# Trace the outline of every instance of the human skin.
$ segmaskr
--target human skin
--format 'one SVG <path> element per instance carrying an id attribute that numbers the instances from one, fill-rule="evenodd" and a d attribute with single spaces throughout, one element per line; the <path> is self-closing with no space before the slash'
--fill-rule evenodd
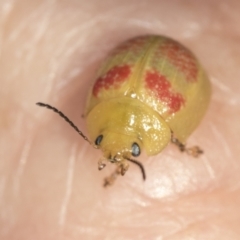
<path id="1" fill-rule="evenodd" d="M 240 59 L 240 3 L 236 0 L 221 1 L 217 0 L 190 1 L 138 0 L 92 1 L 74 0 L 51 1 L 47 0 L 2 0 L 0 4 L 0 38 L 1 42 L 0 75 L 1 86 L 0 91 L 0 240 L 56 239 L 60 240 L 71 239 L 159 240 L 206 239 L 230 240 L 240 239 L 240 151 L 239 144 L 240 124 L 240 73 L 239 69 Z M 179 41 L 194 52 L 206 70 L 212 83 L 212 98 L 208 111 L 201 124 L 187 141 L 188 145 L 198 145 L 205 150 L 203 155 L 197 159 L 179 152 L 177 148 L 171 144 L 161 153 L 156 156 L 141 159 L 147 174 L 147 180 L 143 182 L 138 168 L 132 164 L 124 177 L 119 177 L 113 186 L 106 188 L 102 187 L 104 177 L 110 174 L 114 167 L 110 164 L 101 172 L 97 170 L 97 162 L 101 156 L 101 152 L 93 148 L 56 114 L 35 105 L 39 100 L 60 108 L 87 136 L 85 120 L 81 118 L 95 71 L 109 51 L 119 43 L 129 38 L 144 34 L 159 34 L 169 36 Z"/>

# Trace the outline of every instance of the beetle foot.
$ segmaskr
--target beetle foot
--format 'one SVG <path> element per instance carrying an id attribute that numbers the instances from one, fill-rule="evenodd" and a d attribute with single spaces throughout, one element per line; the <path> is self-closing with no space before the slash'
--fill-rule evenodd
<path id="1" fill-rule="evenodd" d="M 98 165 L 98 169 L 101 170 L 106 166 L 106 162 L 107 162 L 104 158 L 103 160 L 99 160 Z"/>
<path id="2" fill-rule="evenodd" d="M 194 156 L 192 157 L 197 157 L 201 155 L 202 153 L 203 155 L 203 150 L 197 146 L 190 147 L 188 148 L 176 138 L 172 137 L 171 140 L 171 142 L 177 146 L 181 152 L 185 152 L 189 155 Z"/>
<path id="3" fill-rule="evenodd" d="M 203 155 L 203 150 L 197 146 L 194 146 L 190 148 L 186 148 L 186 150 L 184 151 L 188 152 L 186 153 L 194 157 L 197 157 L 201 155 L 202 153 Z"/>
<path id="4" fill-rule="evenodd" d="M 106 187 L 113 185 L 114 181 L 115 183 L 116 176 L 113 176 L 113 173 L 112 175 L 104 179 L 104 183 L 103 186 Z"/>
<path id="5" fill-rule="evenodd" d="M 124 176 L 129 167 L 129 164 L 127 163 L 122 163 L 119 167 L 120 173 L 123 177 Z"/>
<path id="6" fill-rule="evenodd" d="M 117 166 L 116 170 L 108 177 L 104 179 L 104 183 L 103 186 L 106 187 L 113 185 L 113 184 L 115 181 L 118 175 L 122 175 L 123 176 L 125 174 L 129 167 L 129 164 L 127 163 L 122 163 L 118 166 Z"/>

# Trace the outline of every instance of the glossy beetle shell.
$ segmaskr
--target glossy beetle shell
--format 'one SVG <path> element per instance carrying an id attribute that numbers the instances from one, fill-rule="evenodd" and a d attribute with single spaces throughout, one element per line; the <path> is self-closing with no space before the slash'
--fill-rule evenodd
<path id="1" fill-rule="evenodd" d="M 183 144 L 197 126 L 201 120 L 209 104 L 211 89 L 209 81 L 203 69 L 193 54 L 183 46 L 177 42 L 169 38 L 161 36 L 143 36 L 126 41 L 114 49 L 98 71 L 94 84 L 91 90 L 86 112 L 87 124 L 90 139 L 94 142 L 99 135 L 103 135 L 103 139 L 100 146 L 106 159 L 119 154 L 130 155 L 132 143 L 135 142 L 149 155 L 154 155 L 158 153 L 170 142 L 172 133 Z"/>

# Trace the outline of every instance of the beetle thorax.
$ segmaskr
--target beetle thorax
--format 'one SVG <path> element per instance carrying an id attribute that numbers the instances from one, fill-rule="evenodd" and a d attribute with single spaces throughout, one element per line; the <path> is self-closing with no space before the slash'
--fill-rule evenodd
<path id="1" fill-rule="evenodd" d="M 92 141 L 99 145 L 96 142 L 99 136 L 103 136 L 102 141 L 99 147 L 103 150 L 104 154 L 115 155 L 128 155 L 132 152 L 132 148 L 136 149 L 134 144 L 135 142 L 143 145 L 145 150 L 148 155 L 153 155 L 161 151 L 168 143 L 170 139 L 171 132 L 168 126 L 158 113 L 153 110 L 143 103 L 136 99 L 133 99 L 129 97 L 125 97 L 121 98 L 110 99 L 109 101 L 103 101 L 93 108 L 87 117 L 88 130 Z"/>

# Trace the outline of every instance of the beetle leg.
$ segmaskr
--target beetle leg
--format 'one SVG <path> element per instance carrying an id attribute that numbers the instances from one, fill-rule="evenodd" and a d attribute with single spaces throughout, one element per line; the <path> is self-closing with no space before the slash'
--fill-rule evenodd
<path id="1" fill-rule="evenodd" d="M 171 142 L 177 146 L 181 152 L 185 152 L 190 155 L 194 157 L 198 157 L 199 155 L 203 154 L 203 150 L 197 146 L 189 147 L 188 148 L 176 138 L 172 137 L 174 136 L 172 134 L 171 141 Z"/>
<path id="2" fill-rule="evenodd" d="M 104 187 L 111 186 L 115 181 L 118 175 L 122 175 L 123 176 L 126 172 L 128 169 L 129 165 L 125 162 L 120 164 L 119 164 L 114 172 L 108 177 L 104 179 Z"/>

